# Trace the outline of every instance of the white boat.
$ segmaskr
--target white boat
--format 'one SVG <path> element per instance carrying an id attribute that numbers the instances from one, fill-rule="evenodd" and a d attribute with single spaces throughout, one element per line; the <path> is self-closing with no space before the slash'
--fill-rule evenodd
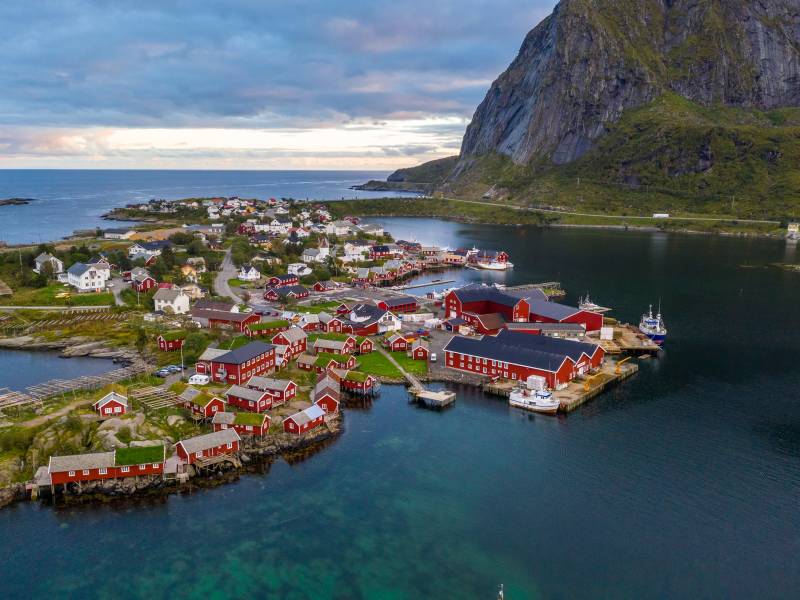
<path id="1" fill-rule="evenodd" d="M 658 312 L 654 317 L 651 304 L 650 304 L 648 312 L 643 315 L 640 322 L 639 330 L 654 342 L 659 345 L 663 344 L 667 336 L 667 330 L 659 307 Z"/>
<path id="2" fill-rule="evenodd" d="M 611 309 L 607 307 L 600 306 L 591 300 L 588 291 L 586 295 L 587 296 L 579 298 L 579 309 L 592 312 L 601 313 L 609 312 Z"/>
<path id="3" fill-rule="evenodd" d="M 519 388 L 512 391 L 509 398 L 509 402 L 510 406 L 545 414 L 555 414 L 558 410 L 560 404 L 558 400 L 553 397 L 552 393 L 546 390 L 537 390 L 535 391 Z"/>
<path id="4" fill-rule="evenodd" d="M 514 267 L 513 263 L 507 261 L 503 262 L 499 261 L 476 261 L 476 266 L 481 269 L 488 270 L 506 270 Z"/>

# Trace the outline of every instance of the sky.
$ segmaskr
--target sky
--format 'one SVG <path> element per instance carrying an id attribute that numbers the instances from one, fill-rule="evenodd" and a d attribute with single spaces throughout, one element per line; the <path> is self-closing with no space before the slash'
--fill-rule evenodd
<path id="1" fill-rule="evenodd" d="M 490 84 L 514 58 L 526 33 L 552 10 L 555 0 L 231 0 L 221 1 L 5 0 L 0 3 L 0 56 L 0 168 L 338 169 L 391 170 L 458 153 L 464 130 Z"/>

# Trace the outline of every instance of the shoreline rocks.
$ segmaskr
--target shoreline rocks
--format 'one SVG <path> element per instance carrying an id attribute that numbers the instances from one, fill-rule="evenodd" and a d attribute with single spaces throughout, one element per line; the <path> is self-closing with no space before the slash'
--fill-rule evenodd
<path id="1" fill-rule="evenodd" d="M 138 355 L 134 349 L 128 348 L 115 348 L 102 341 L 91 340 L 87 338 L 77 337 L 51 341 L 45 341 L 29 335 L 8 338 L 0 338 L 0 348 L 6 349 L 28 351 L 58 351 L 63 358 L 83 357 L 111 359 L 116 362 L 129 363 L 137 359 Z"/>

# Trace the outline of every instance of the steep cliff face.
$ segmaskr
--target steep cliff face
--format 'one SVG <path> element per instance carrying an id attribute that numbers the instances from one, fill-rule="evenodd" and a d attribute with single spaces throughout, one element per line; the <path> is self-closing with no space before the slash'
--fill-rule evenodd
<path id="1" fill-rule="evenodd" d="M 505 155 L 518 165 L 566 165 L 587 154 L 627 110 L 642 107 L 667 94 L 676 94 L 704 108 L 717 105 L 764 110 L 800 105 L 800 0 L 562 0 L 552 14 L 528 34 L 516 59 L 494 83 L 476 112 L 463 140 L 460 159 L 450 179 L 457 179 L 483 155 Z"/>

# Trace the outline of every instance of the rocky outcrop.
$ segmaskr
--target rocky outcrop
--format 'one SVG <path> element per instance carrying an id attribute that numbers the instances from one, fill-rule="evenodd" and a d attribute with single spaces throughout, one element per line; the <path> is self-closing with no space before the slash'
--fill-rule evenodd
<path id="1" fill-rule="evenodd" d="M 463 139 L 460 159 L 450 179 L 469 169 L 477 157 L 493 154 L 507 155 L 517 164 L 567 164 L 587 153 L 627 109 L 644 106 L 665 93 L 675 93 L 702 106 L 723 105 L 765 110 L 800 105 L 800 0 L 562 0 L 551 14 L 527 35 L 516 59 L 494 83 L 476 111 Z"/>

